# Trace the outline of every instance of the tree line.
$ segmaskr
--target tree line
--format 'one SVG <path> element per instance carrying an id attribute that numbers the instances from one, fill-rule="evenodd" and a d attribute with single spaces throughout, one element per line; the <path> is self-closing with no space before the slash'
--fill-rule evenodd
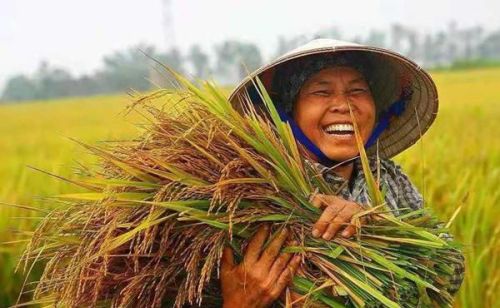
<path id="1" fill-rule="evenodd" d="M 144 91 L 159 85 L 168 87 L 168 80 L 159 63 L 163 63 L 182 73 L 188 73 L 194 77 L 203 79 L 211 78 L 222 84 L 234 84 L 244 78 L 246 74 L 262 65 L 264 60 L 260 47 L 253 43 L 234 40 L 227 40 L 214 45 L 212 56 L 199 45 L 193 45 L 183 54 L 177 47 L 161 53 L 153 46 L 141 44 L 103 56 L 101 68 L 89 75 L 75 76 L 63 68 L 51 66 L 47 61 L 42 61 L 33 75 L 19 74 L 8 79 L 0 101 L 10 102 L 73 96 L 83 96 L 122 92 L 130 90 Z M 437 68 L 464 67 L 470 65 L 484 65 L 500 63 L 500 30 L 487 32 L 480 26 L 465 28 L 460 28 L 453 22 L 448 25 L 447 30 L 422 34 L 418 30 L 399 24 L 393 24 L 388 31 L 372 30 L 364 37 L 351 37 L 343 35 L 337 27 L 326 28 L 314 33 L 288 37 L 279 36 L 274 57 L 282 54 L 314 38 L 332 38 L 392 49 L 411 58 L 424 67 L 429 68 Z"/>

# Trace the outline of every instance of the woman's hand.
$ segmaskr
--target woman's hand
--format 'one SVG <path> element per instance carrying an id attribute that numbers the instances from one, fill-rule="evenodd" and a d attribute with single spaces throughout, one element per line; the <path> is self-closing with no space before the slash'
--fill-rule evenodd
<path id="1" fill-rule="evenodd" d="M 313 225 L 312 235 L 317 238 L 321 237 L 326 240 L 331 240 L 343 228 L 341 235 L 345 238 L 348 238 L 356 234 L 357 226 L 351 223 L 351 219 L 357 214 L 365 210 L 360 205 L 354 202 L 346 200 L 336 196 L 321 194 L 315 194 L 310 202 L 316 207 L 324 210 L 317 222 Z M 360 217 L 360 224 L 364 223 L 367 219 L 364 217 Z"/>
<path id="2" fill-rule="evenodd" d="M 239 264 L 235 264 L 232 250 L 227 246 L 223 253 L 221 267 L 221 284 L 223 300 L 223 307 L 227 308 L 232 307 L 239 307 L 244 308 L 253 307 L 266 307 L 272 304 L 276 300 L 291 281 L 300 263 L 301 259 L 299 255 L 293 255 L 289 253 L 280 253 L 281 248 L 285 242 L 288 236 L 286 228 L 278 234 L 265 249 L 263 247 L 269 234 L 269 227 L 265 226 L 260 228 L 250 241 L 245 253 L 243 261 Z"/>

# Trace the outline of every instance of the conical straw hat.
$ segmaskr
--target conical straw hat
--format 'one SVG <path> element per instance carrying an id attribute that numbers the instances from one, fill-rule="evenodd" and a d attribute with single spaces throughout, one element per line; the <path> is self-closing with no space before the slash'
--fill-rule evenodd
<path id="1" fill-rule="evenodd" d="M 436 87 L 430 75 L 414 62 L 395 52 L 385 49 L 336 40 L 326 39 L 316 39 L 287 53 L 266 65 L 249 74 L 233 91 L 230 96 L 230 101 L 237 106 L 241 100 L 249 97 L 248 91 L 254 86 L 252 81 L 257 75 L 264 84 L 266 90 L 272 94 L 272 84 L 273 76 L 277 68 L 300 58 L 315 55 L 330 55 L 334 56 L 342 53 L 351 52 L 359 53 L 368 58 L 372 64 L 370 70 L 371 82 L 370 87 L 376 103 L 377 115 L 381 115 L 399 100 L 403 91 L 411 91 L 411 97 L 406 99 L 405 106 L 401 113 L 390 115 L 389 125 L 381 134 L 378 139 L 378 147 L 380 158 L 390 158 L 403 151 L 412 145 L 426 132 L 433 122 L 437 114 L 438 108 L 438 99 Z M 372 155 L 376 152 L 376 143 L 368 148 L 368 153 Z"/>

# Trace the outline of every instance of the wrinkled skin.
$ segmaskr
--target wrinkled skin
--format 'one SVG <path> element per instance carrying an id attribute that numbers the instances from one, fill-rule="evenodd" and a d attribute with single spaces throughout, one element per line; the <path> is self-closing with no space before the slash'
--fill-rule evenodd
<path id="1" fill-rule="evenodd" d="M 349 108 L 350 104 L 362 138 L 366 143 L 373 129 L 375 121 L 375 105 L 368 85 L 364 78 L 357 70 L 347 67 L 336 67 L 324 69 L 310 77 L 301 88 L 294 106 L 294 119 L 306 136 L 329 158 L 338 161 L 347 160 L 359 154 L 354 134 L 341 136 L 326 133 L 324 128 L 330 124 L 337 123 L 352 123 Z"/>
<path id="2" fill-rule="evenodd" d="M 223 253 L 221 272 L 221 281 L 223 300 L 223 307 L 250 307 L 255 308 L 266 307 L 273 303 L 280 295 L 284 289 L 291 281 L 298 268 L 301 259 L 299 255 L 293 255 L 289 253 L 279 253 L 287 238 L 288 234 L 286 228 L 278 234 L 265 249 L 263 247 L 269 235 L 269 226 L 263 226 L 256 233 L 250 241 L 245 253 L 243 261 L 239 264 L 235 264 L 232 250 L 227 246 Z"/>
<path id="3" fill-rule="evenodd" d="M 354 136 L 335 136 L 325 132 L 325 127 L 331 124 L 352 123 L 349 109 L 350 105 L 362 138 L 365 143 L 371 134 L 375 121 L 375 104 L 366 80 L 357 70 L 349 67 L 324 68 L 309 78 L 302 87 L 295 102 L 293 113 L 294 119 L 306 136 L 329 158 L 338 161 L 347 160 L 359 154 Z M 269 247 L 257 258 L 262 249 L 264 231 L 259 231 L 252 239 L 245 255 L 245 262 L 235 266 L 229 247 L 224 253 L 222 264 L 221 282 L 223 293 L 224 307 L 267 307 L 283 293 L 291 279 L 291 273 L 295 273 L 300 261 L 299 257 L 285 254 L 277 255 L 285 239 L 275 240 L 272 252 L 266 252 Z M 318 208 L 323 209 L 323 213 L 313 227 L 312 232 L 313 237 L 330 240 L 337 236 L 348 238 L 355 234 L 358 227 L 350 223 L 352 219 L 363 210 L 363 206 L 336 196 L 317 194 L 311 197 L 312 204 Z M 353 171 L 353 163 L 348 163 L 334 170 L 339 175 L 349 181 Z M 300 299 L 300 295 L 291 293 L 292 300 Z M 307 153 L 312 159 L 318 159 L 311 153 Z M 301 306 L 300 301 L 293 306 Z M 363 218 L 360 223 L 366 223 Z"/>

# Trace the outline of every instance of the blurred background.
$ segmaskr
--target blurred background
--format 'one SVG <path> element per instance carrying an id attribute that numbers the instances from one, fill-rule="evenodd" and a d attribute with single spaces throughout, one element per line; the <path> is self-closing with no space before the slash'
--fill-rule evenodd
<path id="1" fill-rule="evenodd" d="M 95 159 L 66 138 L 71 137 L 90 143 L 131 138 L 139 134 L 140 115 L 124 115 L 123 109 L 131 102 L 130 94 L 169 85 L 153 58 L 193 78 L 210 79 L 230 89 L 247 73 L 289 50 L 314 38 L 334 38 L 392 49 L 411 58 L 429 71 L 437 83 L 441 106 L 436 123 L 422 141 L 396 158 L 422 192 L 428 205 L 446 222 L 459 206 L 461 210 L 451 226 L 453 233 L 464 245 L 468 269 L 464 283 L 457 297 L 456 307 L 494 307 L 500 305 L 500 227 L 496 219 L 500 213 L 500 146 L 499 142 L 500 94 L 500 2 L 495 0 L 423 0 L 414 2 L 391 0 L 342 1 L 332 0 L 293 1 L 179 0 L 142 0 L 72 1 L 0 0 L 0 308 L 16 304 L 24 283 L 26 292 L 20 297 L 21 301 L 29 300 L 32 287 L 41 271 L 36 267 L 26 276 L 22 267 L 15 271 L 20 252 L 43 213 L 12 206 L 18 204 L 47 209 L 51 203 L 45 197 L 75 190 L 72 186 L 34 170 L 30 166 L 70 177 L 77 177 L 73 169 L 77 164 L 94 164 Z"/>

